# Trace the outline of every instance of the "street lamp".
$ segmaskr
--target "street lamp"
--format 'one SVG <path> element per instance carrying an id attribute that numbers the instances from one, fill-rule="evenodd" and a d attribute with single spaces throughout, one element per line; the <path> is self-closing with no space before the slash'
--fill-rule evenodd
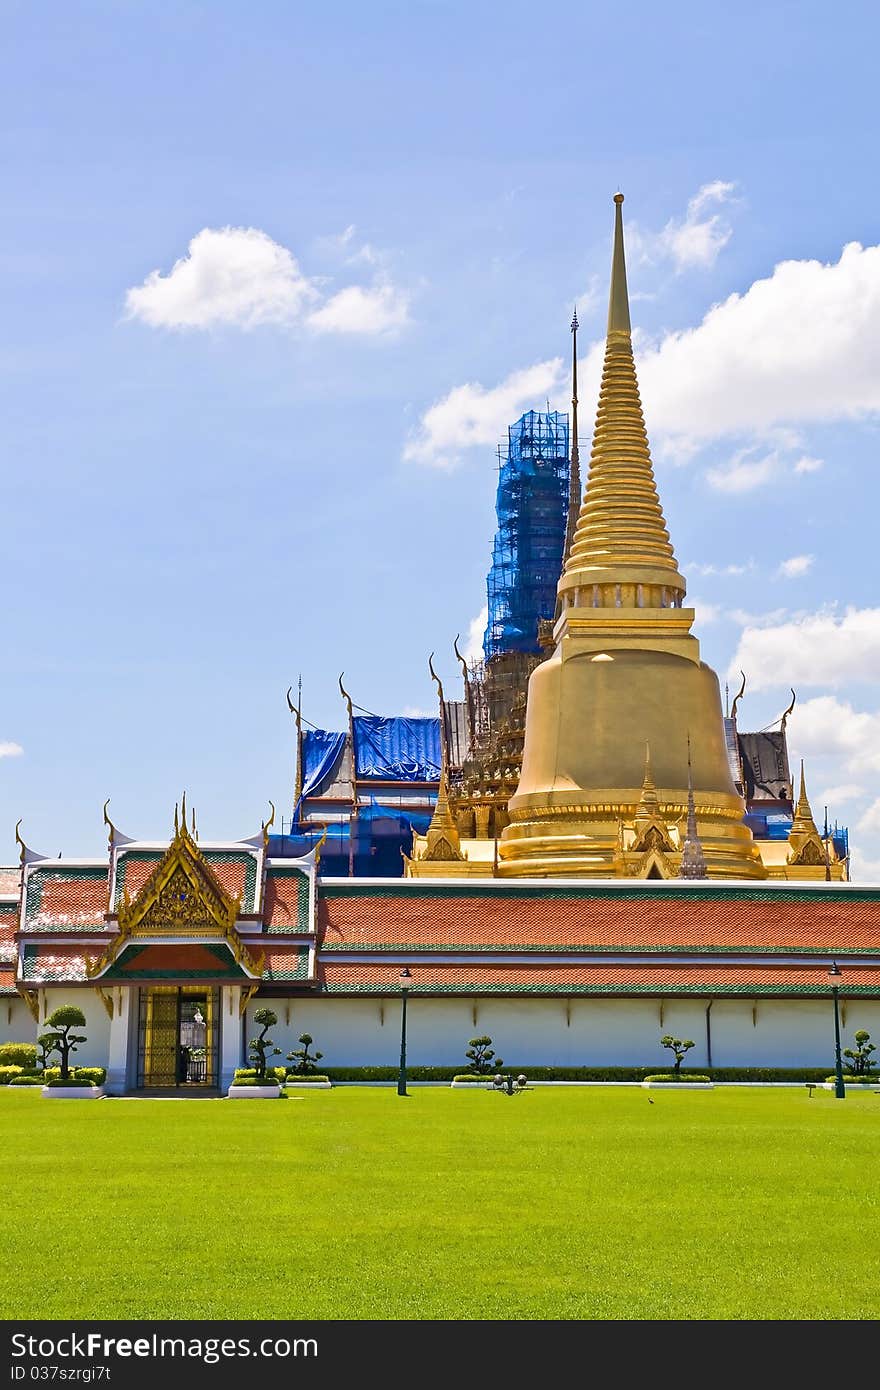
<path id="1" fill-rule="evenodd" d="M 399 976 L 402 1002 L 400 1063 L 397 1091 L 398 1096 L 407 1096 L 406 1045 L 406 1013 L 408 992 L 411 986 L 412 980 L 411 972 L 405 966 Z"/>
<path id="2" fill-rule="evenodd" d="M 839 987 L 842 974 L 837 962 L 833 960 L 828 975 L 832 982 L 832 993 L 834 1004 L 835 1042 L 835 1098 L 845 1098 L 846 1094 L 843 1076 L 841 1053 L 839 1007 Z"/>

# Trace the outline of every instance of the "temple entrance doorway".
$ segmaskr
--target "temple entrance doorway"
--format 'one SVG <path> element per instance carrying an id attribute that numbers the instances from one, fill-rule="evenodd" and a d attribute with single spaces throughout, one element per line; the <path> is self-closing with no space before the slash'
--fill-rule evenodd
<path id="1" fill-rule="evenodd" d="M 187 985 L 142 987 L 139 991 L 137 1089 L 173 1089 L 187 1093 L 216 1088 L 218 1083 L 219 1023 L 219 988 Z"/>

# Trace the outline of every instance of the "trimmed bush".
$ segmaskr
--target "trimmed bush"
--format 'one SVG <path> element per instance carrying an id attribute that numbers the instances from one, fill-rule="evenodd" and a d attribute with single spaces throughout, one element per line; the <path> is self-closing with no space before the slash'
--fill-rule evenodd
<path id="1" fill-rule="evenodd" d="M 860 1074 L 842 1073 L 842 1081 L 847 1085 L 880 1085 L 880 1077 L 867 1074 Z M 825 1082 L 836 1083 L 837 1079 L 835 1073 L 824 1078 Z"/>
<path id="2" fill-rule="evenodd" d="M 83 1089 L 94 1085 L 95 1083 L 71 1075 L 66 1078 L 58 1078 L 46 1083 L 50 1089 L 63 1088 L 78 1088 Z"/>
<path id="3" fill-rule="evenodd" d="M 455 1075 L 452 1080 L 456 1082 L 489 1085 L 493 1085 L 493 1079 L 491 1075 L 478 1075 L 472 1072 Z"/>
<path id="4" fill-rule="evenodd" d="M 22 1074 L 25 1068 L 21 1065 L 2 1065 L 0 1068 L 0 1085 L 8 1084 L 16 1077 Z"/>
<path id="5" fill-rule="evenodd" d="M 290 1085 L 294 1084 L 296 1085 L 314 1083 L 328 1083 L 330 1079 L 326 1074 L 312 1073 L 305 1075 L 294 1072 L 289 1072 L 286 1079 L 286 1084 Z"/>
<path id="6" fill-rule="evenodd" d="M 36 1044 L 30 1043 L 21 1043 L 7 1042 L 0 1045 L 0 1072 L 10 1065 L 29 1072 L 34 1072 L 36 1068 L 37 1052 Z"/>
<path id="7" fill-rule="evenodd" d="M 89 1084 L 97 1086 L 102 1086 L 106 1079 L 106 1069 L 102 1067 L 79 1067 L 74 1069 L 73 1074 L 74 1078 L 84 1084 Z"/>
<path id="8" fill-rule="evenodd" d="M 43 1075 L 38 1073 L 24 1073 L 12 1078 L 8 1084 L 11 1086 L 42 1086 L 44 1083 Z"/>
<path id="9" fill-rule="evenodd" d="M 508 1068 L 515 1074 L 526 1073 L 531 1081 L 564 1081 L 639 1082 L 656 1073 L 656 1065 L 639 1067 L 535 1066 L 522 1061 Z M 711 1079 L 716 1082 L 729 1081 L 752 1082 L 790 1082 L 825 1081 L 825 1067 L 812 1068 L 718 1068 L 711 1071 Z M 398 1066 L 330 1067 L 326 1071 L 332 1082 L 360 1081 L 397 1081 L 399 1073 Z M 460 1066 L 441 1067 L 413 1066 L 407 1068 L 408 1081 L 449 1082 L 461 1075 Z M 680 1075 L 684 1081 L 696 1073 L 683 1068 Z"/>
<path id="10" fill-rule="evenodd" d="M 255 1068 L 242 1068 L 236 1069 L 233 1079 L 233 1085 L 245 1085 L 249 1086 L 283 1084 L 286 1076 L 285 1067 L 267 1067 L 264 1076 Z"/>
<path id="11" fill-rule="evenodd" d="M 712 1080 L 711 1076 L 698 1074 L 664 1073 L 666 1074 L 651 1074 L 645 1077 L 643 1080 L 654 1083 L 680 1083 L 684 1082 L 697 1083 L 708 1083 Z"/>

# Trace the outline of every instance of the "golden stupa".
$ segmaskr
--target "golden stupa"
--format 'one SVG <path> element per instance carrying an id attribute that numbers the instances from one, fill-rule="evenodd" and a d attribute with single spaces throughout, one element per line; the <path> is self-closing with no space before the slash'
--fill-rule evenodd
<path id="1" fill-rule="evenodd" d="M 686 586 L 676 562 L 656 488 L 634 364 L 624 255 L 622 195 L 617 193 L 607 341 L 589 473 L 580 512 L 560 582 L 553 654 L 533 671 L 529 681 L 522 772 L 498 846 L 498 876 L 677 876 L 688 827 L 689 763 L 693 814 L 708 878 L 755 879 L 767 876 L 759 851 L 743 819 L 745 805 L 732 780 L 725 744 L 719 684 L 715 673 L 700 659 L 699 643 L 691 632 L 695 610 L 683 607 Z M 646 744 L 649 748 L 653 817 L 668 828 L 664 843 L 639 844 L 637 820 L 646 785 Z"/>

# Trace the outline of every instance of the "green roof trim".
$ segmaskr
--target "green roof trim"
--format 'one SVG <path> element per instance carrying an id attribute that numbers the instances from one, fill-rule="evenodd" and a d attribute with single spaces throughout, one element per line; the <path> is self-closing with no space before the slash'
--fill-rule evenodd
<path id="1" fill-rule="evenodd" d="M 267 982 L 287 982 L 308 981 L 309 947 L 296 948 L 296 959 L 293 964 L 274 969 L 268 965 L 264 967 L 262 978 Z"/>
<path id="2" fill-rule="evenodd" d="M 599 985 L 574 984 L 569 986 L 539 984 L 519 985 L 483 983 L 472 984 L 460 983 L 412 988 L 409 993 L 411 1003 L 419 997 L 462 995 L 469 997 L 484 995 L 534 996 L 554 996 L 562 998 L 573 996 L 647 996 L 651 997 L 693 995 L 704 998 L 741 997 L 797 997 L 830 999 L 830 990 L 825 985 L 723 985 L 715 983 L 676 985 L 667 984 Z M 391 983 L 328 985 L 325 981 L 319 992 L 328 995 L 399 995 L 400 991 Z M 865 997 L 880 997 L 880 979 L 876 985 L 846 986 L 844 998 Z"/>

